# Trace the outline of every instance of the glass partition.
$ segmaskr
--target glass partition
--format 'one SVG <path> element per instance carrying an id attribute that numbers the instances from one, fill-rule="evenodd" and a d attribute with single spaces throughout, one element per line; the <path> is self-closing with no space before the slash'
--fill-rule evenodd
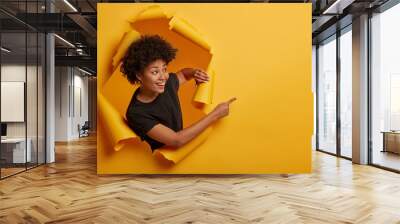
<path id="1" fill-rule="evenodd" d="M 331 153 L 336 153 L 336 83 L 336 35 L 331 37 L 319 45 L 318 50 L 318 113 L 318 149 L 324 151 Z"/>
<path id="2" fill-rule="evenodd" d="M 340 41 L 340 123 L 340 144 L 341 142 L 340 151 L 340 155 L 348 158 L 352 158 L 352 38 L 351 25 L 341 32 Z"/>
<path id="3" fill-rule="evenodd" d="M 26 31 L 18 32 L 1 33 L 1 40 L 2 53 L 1 60 L 1 104 L 0 108 L 1 112 L 1 124 L 2 128 L 1 147 L 1 172 L 2 178 L 26 170 L 26 162 L 30 162 L 31 154 L 29 141 L 27 145 L 27 140 L 26 109 L 26 99 L 27 81 L 26 83 L 27 72 Z"/>
<path id="4" fill-rule="evenodd" d="M 2 134 L 0 148 L 0 177 L 1 179 L 37 166 L 41 164 L 45 163 L 45 60 L 46 56 L 45 49 L 45 35 L 38 30 L 13 17 L 13 14 L 7 14 L 0 11 L 0 42 L 1 50 L 0 65 L 1 97 L 0 101 L 1 121 L 1 132 Z M 15 9 L 17 16 L 23 16 L 27 13 L 43 13 L 43 9 L 44 1 L 1 1 L 0 6 Z"/>
<path id="5" fill-rule="evenodd" d="M 398 28 L 398 21 L 400 21 L 400 4 L 399 4 L 381 13 L 373 15 L 371 19 L 371 61 L 371 109 L 371 137 L 372 142 L 371 159 L 372 164 L 400 171 L 400 65 L 399 61 L 400 55 L 400 32 Z"/>

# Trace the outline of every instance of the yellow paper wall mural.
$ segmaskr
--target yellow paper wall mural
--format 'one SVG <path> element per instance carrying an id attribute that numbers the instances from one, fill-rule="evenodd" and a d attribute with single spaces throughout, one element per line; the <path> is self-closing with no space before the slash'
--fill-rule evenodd
<path id="1" fill-rule="evenodd" d="M 170 4 L 111 4 L 103 3 L 98 5 L 98 127 L 97 165 L 99 174 L 130 173 L 296 173 L 311 172 L 311 141 L 313 122 L 313 108 L 311 85 L 311 4 Z M 229 115 L 208 128 L 193 140 L 179 149 L 163 148 L 154 151 L 131 130 L 127 124 L 125 115 L 128 105 L 137 86 L 131 84 L 121 72 L 121 61 L 131 44 L 145 34 L 159 34 L 179 50 L 176 57 L 168 66 L 168 71 L 175 72 L 184 67 L 202 68 L 210 75 L 210 81 L 196 86 L 192 80 L 179 88 L 179 97 L 182 109 L 184 128 L 197 121 L 208 113 L 219 103 L 233 97 L 239 98 L 231 107 Z"/>

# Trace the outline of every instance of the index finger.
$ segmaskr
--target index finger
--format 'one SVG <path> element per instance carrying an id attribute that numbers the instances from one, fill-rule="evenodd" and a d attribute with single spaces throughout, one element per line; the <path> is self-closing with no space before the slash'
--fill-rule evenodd
<path id="1" fill-rule="evenodd" d="M 236 100 L 238 99 L 235 97 L 232 98 L 227 101 L 228 104 L 230 104 Z"/>

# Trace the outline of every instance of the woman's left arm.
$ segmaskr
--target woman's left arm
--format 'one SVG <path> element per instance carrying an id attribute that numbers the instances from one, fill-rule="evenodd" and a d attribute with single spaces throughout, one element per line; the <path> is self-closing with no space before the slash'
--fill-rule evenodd
<path id="1" fill-rule="evenodd" d="M 207 73 L 204 71 L 200 69 L 190 68 L 184 68 L 182 69 L 176 73 L 179 81 L 179 85 L 181 85 L 190 80 L 193 79 L 195 80 L 197 84 L 202 83 L 209 81 L 209 77 Z"/>

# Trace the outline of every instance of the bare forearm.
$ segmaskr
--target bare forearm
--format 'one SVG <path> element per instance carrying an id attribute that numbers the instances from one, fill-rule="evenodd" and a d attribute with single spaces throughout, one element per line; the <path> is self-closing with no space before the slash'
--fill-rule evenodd
<path id="1" fill-rule="evenodd" d="M 178 132 L 177 131 L 178 147 L 179 147 L 185 144 L 190 141 L 197 136 L 209 126 L 218 119 L 217 114 L 212 112 L 207 115 L 197 122 L 186 128 Z"/>
<path id="2" fill-rule="evenodd" d="M 233 98 L 225 102 L 218 104 L 214 110 L 210 113 L 195 123 L 188 127 L 180 131 L 176 132 L 169 128 L 164 125 L 160 124 L 155 125 L 151 130 L 147 132 L 148 136 L 158 141 L 163 143 L 168 146 L 178 148 L 184 145 L 193 139 L 197 136 L 214 122 L 219 119 L 228 115 L 229 111 L 229 104 L 236 100 L 236 98 Z"/>

